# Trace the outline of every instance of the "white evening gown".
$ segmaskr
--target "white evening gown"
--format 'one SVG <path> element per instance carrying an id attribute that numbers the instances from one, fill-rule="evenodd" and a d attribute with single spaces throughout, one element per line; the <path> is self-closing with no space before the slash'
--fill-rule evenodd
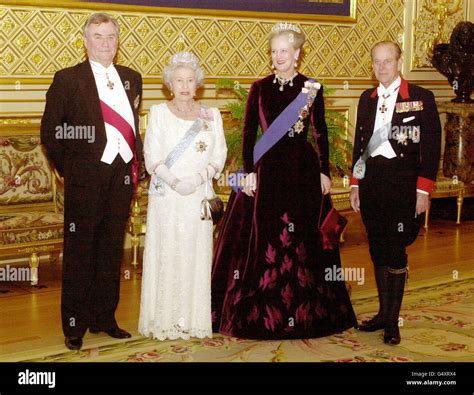
<path id="1" fill-rule="evenodd" d="M 163 196 L 154 185 L 153 175 L 149 195 L 145 242 L 139 325 L 139 332 L 143 335 L 161 340 L 183 338 L 181 339 L 212 337 L 211 312 L 211 272 L 213 244 L 212 238 L 213 222 L 200 220 L 200 204 L 205 195 L 205 185 L 200 185 L 192 195 L 182 196 L 165 184 Z M 226 159 L 227 151 L 221 115 L 217 108 L 207 109 L 209 121 L 205 121 L 200 131 L 182 155 L 170 169 L 176 177 L 181 178 L 192 175 L 205 168 L 211 163 L 218 168 L 217 178 L 222 170 Z M 190 128 L 193 122 L 180 119 L 171 112 L 166 103 L 151 106 L 144 145 L 145 163 L 149 172 L 162 162 Z"/>

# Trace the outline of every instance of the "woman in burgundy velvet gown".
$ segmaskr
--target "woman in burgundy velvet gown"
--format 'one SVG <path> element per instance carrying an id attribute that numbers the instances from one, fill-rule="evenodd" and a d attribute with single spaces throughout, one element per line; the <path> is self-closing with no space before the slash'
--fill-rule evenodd
<path id="1" fill-rule="evenodd" d="M 322 250 L 318 229 L 322 195 L 330 190 L 328 154 L 328 141 L 322 87 L 318 92 L 302 125 L 295 127 L 280 140 L 254 165 L 253 151 L 259 124 L 264 132 L 279 115 L 300 93 L 308 78 L 296 71 L 296 62 L 305 39 L 297 26 L 279 23 L 273 28 L 270 40 L 275 73 L 252 84 L 247 102 L 243 134 L 243 158 L 246 187 L 238 193 L 232 192 L 220 230 L 213 264 L 212 291 L 213 331 L 234 337 L 257 339 L 294 339 L 326 336 L 349 329 L 357 323 L 344 281 L 325 281 L 325 268 L 340 267 L 339 250 Z M 319 154 L 306 139 L 311 122 Z"/>

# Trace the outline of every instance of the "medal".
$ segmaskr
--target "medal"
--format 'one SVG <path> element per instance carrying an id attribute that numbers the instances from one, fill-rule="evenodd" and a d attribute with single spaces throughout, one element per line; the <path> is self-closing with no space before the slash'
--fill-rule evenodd
<path id="1" fill-rule="evenodd" d="M 407 145 L 408 141 L 408 133 L 403 131 L 401 131 L 397 134 L 396 139 L 398 144 L 400 144 Z"/>
<path id="2" fill-rule="evenodd" d="M 423 101 L 413 101 L 409 102 L 400 102 L 396 103 L 396 112 L 398 113 L 402 113 L 414 111 L 422 111 L 423 109 Z"/>
<path id="3" fill-rule="evenodd" d="M 355 178 L 359 180 L 364 178 L 365 175 L 366 165 L 362 158 L 359 158 L 354 167 L 353 176 Z"/>
<path id="4" fill-rule="evenodd" d="M 106 72 L 107 86 L 110 90 L 113 90 L 114 86 L 114 84 L 109 78 L 109 76 Z"/>
<path id="5" fill-rule="evenodd" d="M 304 123 L 300 120 L 298 120 L 293 127 L 294 131 L 299 134 L 300 133 L 303 131 L 304 127 Z"/>
<path id="6" fill-rule="evenodd" d="M 195 147 L 196 151 L 202 153 L 206 151 L 208 146 L 207 145 L 204 141 L 200 140 L 201 141 L 196 142 Z"/>

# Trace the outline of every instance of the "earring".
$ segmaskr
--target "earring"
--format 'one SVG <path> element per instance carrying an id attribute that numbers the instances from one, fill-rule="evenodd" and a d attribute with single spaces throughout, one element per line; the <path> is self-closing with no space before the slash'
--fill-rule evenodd
<path id="1" fill-rule="evenodd" d="M 298 65 L 297 60 L 298 59 L 295 59 L 294 66 L 296 69 Z"/>

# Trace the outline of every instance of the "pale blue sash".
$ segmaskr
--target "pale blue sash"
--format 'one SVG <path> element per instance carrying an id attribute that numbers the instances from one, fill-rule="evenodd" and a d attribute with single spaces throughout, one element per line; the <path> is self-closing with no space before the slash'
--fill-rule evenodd
<path id="1" fill-rule="evenodd" d="M 184 153 L 202 129 L 203 124 L 203 120 L 201 118 L 197 118 L 193 123 L 189 129 L 175 147 L 171 151 L 167 156 L 164 163 L 169 170 L 178 160 Z M 162 196 L 165 194 L 165 190 L 167 186 L 165 182 L 155 174 L 152 174 L 149 190 L 149 195 L 157 194 Z"/>
<path id="2" fill-rule="evenodd" d="M 385 142 L 389 140 L 389 134 L 391 130 L 391 122 L 382 126 L 373 132 L 366 149 L 360 157 L 354 166 L 353 173 L 353 177 L 359 180 L 365 178 L 366 164 L 367 159 Z"/>

